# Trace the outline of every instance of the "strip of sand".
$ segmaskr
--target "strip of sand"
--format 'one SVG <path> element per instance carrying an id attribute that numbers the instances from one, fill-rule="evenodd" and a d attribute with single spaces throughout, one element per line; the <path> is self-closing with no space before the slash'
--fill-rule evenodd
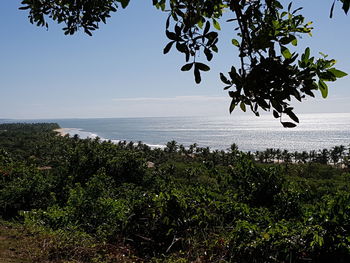
<path id="1" fill-rule="evenodd" d="M 60 136 L 64 136 L 68 134 L 69 134 L 69 128 L 61 128 L 53 130 L 58 133 L 59 133 Z"/>

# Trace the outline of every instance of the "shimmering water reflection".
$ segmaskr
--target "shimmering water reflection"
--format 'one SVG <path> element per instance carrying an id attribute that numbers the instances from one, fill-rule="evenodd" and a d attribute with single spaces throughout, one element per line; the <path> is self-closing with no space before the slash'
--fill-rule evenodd
<path id="1" fill-rule="evenodd" d="M 97 119 L 77 119 L 51 120 L 59 123 L 60 127 L 70 128 L 69 133 L 79 135 L 84 138 L 97 136 L 112 140 L 141 141 L 153 146 L 161 146 L 172 140 L 187 146 L 196 142 L 200 146 L 204 147 L 208 146 L 212 149 L 227 149 L 232 143 L 236 143 L 241 150 L 248 151 L 264 150 L 268 148 L 278 148 L 293 151 L 314 150 L 333 147 L 337 145 L 350 145 L 350 113 L 333 113 L 331 114 L 304 114 L 299 116 L 301 123 L 294 129 L 284 129 L 278 121 L 269 115 L 262 116 L 258 118 L 251 116 L 196 117 L 142 118 L 119 118 Z"/>

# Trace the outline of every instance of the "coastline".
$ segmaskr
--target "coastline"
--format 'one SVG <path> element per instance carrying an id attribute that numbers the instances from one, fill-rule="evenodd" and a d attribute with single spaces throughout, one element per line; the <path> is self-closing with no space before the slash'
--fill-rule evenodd
<path id="1" fill-rule="evenodd" d="M 54 129 L 53 131 L 58 133 L 59 136 L 62 136 L 69 135 L 69 131 L 68 133 L 69 128 L 61 128 L 57 129 Z"/>
<path id="2" fill-rule="evenodd" d="M 54 129 L 53 131 L 58 133 L 57 136 L 64 136 L 68 135 L 69 136 L 73 136 L 73 134 L 77 134 L 81 139 L 94 138 L 98 137 L 100 141 L 110 141 L 115 144 L 117 144 L 122 140 L 112 139 L 108 139 L 98 136 L 97 134 L 82 130 L 83 129 L 77 128 L 60 128 L 58 129 Z M 158 148 L 163 149 L 167 146 L 166 145 L 158 144 L 152 144 L 141 142 L 146 145 L 147 145 L 153 149 Z M 136 146 L 138 143 L 139 142 L 134 142 L 132 143 Z M 126 141 L 126 143 L 129 143 L 131 141 Z"/>
<path id="3" fill-rule="evenodd" d="M 310 151 L 322 149 L 330 149 L 338 145 L 350 145 L 350 114 L 327 114 L 332 116 L 328 117 L 317 114 L 310 114 L 296 129 L 286 129 L 282 127 L 271 118 L 258 118 L 251 122 L 249 116 L 240 118 L 234 122 L 225 118 L 176 118 L 168 118 L 154 119 L 156 118 L 122 119 L 115 118 L 109 119 L 81 119 L 59 120 L 56 122 L 63 128 L 56 131 L 63 136 L 67 133 L 71 136 L 78 135 L 81 139 L 99 137 L 100 140 L 110 141 L 117 143 L 124 140 L 128 143 L 131 141 L 136 142 L 140 141 L 148 145 L 153 148 L 160 148 L 165 147 L 166 143 L 170 141 L 175 140 L 178 144 L 182 144 L 186 147 L 194 143 L 201 147 L 210 147 L 211 150 L 227 151 L 233 143 L 237 144 L 240 150 L 247 152 L 264 151 L 269 148 L 278 149 L 285 149 L 291 152 L 295 152 Z M 50 120 L 51 123 L 56 120 Z"/>

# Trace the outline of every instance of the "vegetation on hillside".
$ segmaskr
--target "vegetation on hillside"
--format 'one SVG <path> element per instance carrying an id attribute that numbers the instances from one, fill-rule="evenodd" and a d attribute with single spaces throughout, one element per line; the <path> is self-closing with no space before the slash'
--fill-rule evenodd
<path id="1" fill-rule="evenodd" d="M 326 151 L 294 153 L 270 149 L 252 154 L 240 152 L 235 144 L 229 151 L 212 151 L 192 145 L 186 148 L 173 141 L 168 143 L 165 149 L 152 149 L 146 145 L 122 142 L 115 144 L 97 139 L 81 139 L 77 137 L 59 136 L 53 129 L 58 128 L 58 124 L 0 124 L 0 214 L 4 220 L 20 222 L 40 240 L 46 240 L 37 258 L 61 262 L 263 262 L 333 262 L 350 262 L 350 176 L 348 168 L 344 167 L 349 157 L 348 149 L 341 146 Z"/>

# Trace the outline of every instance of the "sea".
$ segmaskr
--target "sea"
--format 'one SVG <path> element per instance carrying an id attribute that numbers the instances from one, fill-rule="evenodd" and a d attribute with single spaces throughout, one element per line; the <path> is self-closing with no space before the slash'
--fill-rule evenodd
<path id="1" fill-rule="evenodd" d="M 154 117 L 132 118 L 107 118 L 73 119 L 9 120 L 2 120 L 2 122 L 57 122 L 71 136 L 76 134 L 81 138 L 94 138 L 98 137 L 102 140 L 109 140 L 113 142 L 124 141 L 142 142 L 152 147 L 164 148 L 167 142 L 174 140 L 186 147 L 194 143 L 201 147 L 208 147 L 212 150 L 228 150 L 231 144 L 236 143 L 241 151 L 260 151 L 268 148 L 285 149 L 292 151 L 304 151 L 317 150 L 325 148 L 329 149 L 335 146 L 343 145 L 347 147 L 350 145 L 350 113 L 319 113 L 315 114 L 299 114 L 300 124 L 295 128 L 283 128 L 279 121 L 270 115 L 264 115 L 259 117 L 244 115 L 236 115 L 213 117 Z"/>

